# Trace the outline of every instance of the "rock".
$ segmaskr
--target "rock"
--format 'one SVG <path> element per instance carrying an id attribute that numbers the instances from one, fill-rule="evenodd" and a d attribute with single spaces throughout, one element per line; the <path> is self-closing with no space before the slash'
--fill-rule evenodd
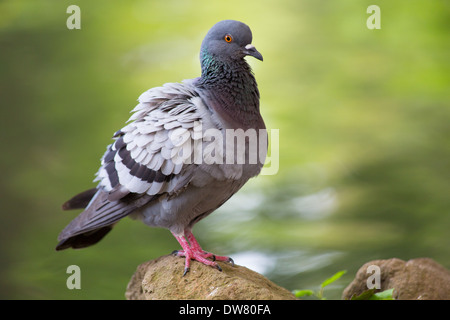
<path id="1" fill-rule="evenodd" d="M 373 271 L 367 273 L 367 268 L 372 265 L 380 267 L 380 282 L 381 288 L 376 292 L 394 288 L 393 298 L 400 300 L 450 300 L 450 271 L 445 268 L 433 260 L 428 258 L 419 258 L 410 260 L 406 262 L 396 258 L 386 260 L 377 260 L 369 262 L 363 265 L 358 271 L 355 278 L 347 287 L 343 292 L 342 299 L 349 299 L 354 295 L 359 295 L 368 289 L 367 284 L 367 277 L 374 275 Z"/>
<path id="2" fill-rule="evenodd" d="M 245 267 L 236 265 L 232 267 L 229 263 L 219 262 L 222 272 L 192 260 L 190 271 L 183 278 L 184 262 L 183 258 L 168 255 L 140 264 L 128 284 L 125 296 L 127 300 L 167 300 L 178 299 L 183 300 L 187 299 L 204 300 L 295 300 L 295 296 L 289 291 L 275 284 L 263 276 Z"/>

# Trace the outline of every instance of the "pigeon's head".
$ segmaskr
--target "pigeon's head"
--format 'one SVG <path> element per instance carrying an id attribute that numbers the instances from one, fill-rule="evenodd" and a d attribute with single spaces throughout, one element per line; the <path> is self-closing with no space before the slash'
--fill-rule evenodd
<path id="1" fill-rule="evenodd" d="M 246 56 L 252 56 L 262 61 L 263 57 L 262 56 L 251 43 L 252 41 L 252 34 L 250 28 L 245 24 L 241 22 L 233 20 L 224 20 L 217 23 L 209 30 L 202 43 L 200 57 L 202 61 L 206 54 L 206 56 L 223 61 L 229 61 L 242 59 Z"/>

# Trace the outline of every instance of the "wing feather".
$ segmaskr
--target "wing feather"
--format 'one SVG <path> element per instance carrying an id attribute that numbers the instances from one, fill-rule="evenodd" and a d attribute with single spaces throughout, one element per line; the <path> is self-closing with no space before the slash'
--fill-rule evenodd
<path id="1" fill-rule="evenodd" d="M 112 225 L 138 208 L 166 194 L 171 197 L 186 189 L 189 184 L 198 165 L 187 161 L 192 156 L 193 150 L 189 147 L 197 145 L 194 140 L 202 139 L 201 131 L 196 124 L 201 123 L 207 109 L 192 86 L 186 83 L 166 84 L 162 87 L 150 89 L 139 97 L 139 104 L 133 109 L 133 113 L 125 126 L 114 134 L 115 141 L 107 147 L 95 180 L 98 181 L 97 191 L 83 212 L 72 221 L 61 233 L 58 238 L 60 242 L 57 249 L 88 246 L 98 241 L 111 229 Z M 86 204 L 87 200 L 82 199 L 73 202 L 75 207 Z M 88 195 L 92 196 L 93 190 Z"/>
<path id="2" fill-rule="evenodd" d="M 97 174 L 98 187 L 111 191 L 119 185 L 133 193 L 141 193 L 153 196 L 167 192 L 177 192 L 180 187 L 178 181 L 190 181 L 182 175 L 192 175 L 192 170 L 188 170 L 187 167 L 197 165 L 186 161 L 192 156 L 195 139 L 201 139 L 194 124 L 202 121 L 202 112 L 198 109 L 207 108 L 199 105 L 198 95 L 192 87 L 183 83 L 166 84 L 162 87 L 150 89 L 139 97 L 139 103 L 133 110 L 133 114 L 125 127 L 118 131 L 115 142 L 109 147 L 102 160 L 102 165 Z"/>

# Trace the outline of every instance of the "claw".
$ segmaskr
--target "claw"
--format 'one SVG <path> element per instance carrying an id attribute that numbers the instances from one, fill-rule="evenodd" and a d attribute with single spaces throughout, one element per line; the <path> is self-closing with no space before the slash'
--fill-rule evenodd
<path id="1" fill-rule="evenodd" d="M 190 230 L 185 230 L 184 236 L 173 234 L 178 241 L 182 247 L 182 250 L 174 250 L 172 254 L 179 257 L 185 257 L 185 266 L 183 276 L 184 276 L 189 272 L 190 268 L 190 261 L 195 260 L 205 265 L 213 267 L 222 272 L 222 268 L 218 265 L 216 261 L 223 261 L 231 263 L 232 266 L 234 266 L 234 262 L 231 258 L 224 256 L 217 256 L 209 252 L 203 250 L 200 246 Z"/>

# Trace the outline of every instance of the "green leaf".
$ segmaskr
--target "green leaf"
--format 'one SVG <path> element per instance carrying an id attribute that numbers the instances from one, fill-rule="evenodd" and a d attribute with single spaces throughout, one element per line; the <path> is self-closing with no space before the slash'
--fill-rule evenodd
<path id="1" fill-rule="evenodd" d="M 393 296 L 393 289 L 389 289 L 381 292 L 375 293 L 375 289 L 371 289 L 366 291 L 357 296 L 353 295 L 350 300 L 394 300 Z"/>
<path id="2" fill-rule="evenodd" d="M 323 288 L 334 282 L 340 278 L 347 272 L 346 270 L 342 270 L 334 274 L 334 275 L 322 282 L 321 287 L 322 288 Z"/>
<path id="3" fill-rule="evenodd" d="M 370 300 L 394 300 L 393 295 L 393 288 L 384 291 L 373 294 L 369 299 Z"/>
<path id="4" fill-rule="evenodd" d="M 314 295 L 314 292 L 311 290 L 296 290 L 293 292 L 296 297 L 301 297 Z"/>
<path id="5" fill-rule="evenodd" d="M 359 295 L 354 294 L 350 299 L 351 300 L 369 300 L 374 294 L 375 289 L 370 289 L 368 290 L 363 292 Z"/>

